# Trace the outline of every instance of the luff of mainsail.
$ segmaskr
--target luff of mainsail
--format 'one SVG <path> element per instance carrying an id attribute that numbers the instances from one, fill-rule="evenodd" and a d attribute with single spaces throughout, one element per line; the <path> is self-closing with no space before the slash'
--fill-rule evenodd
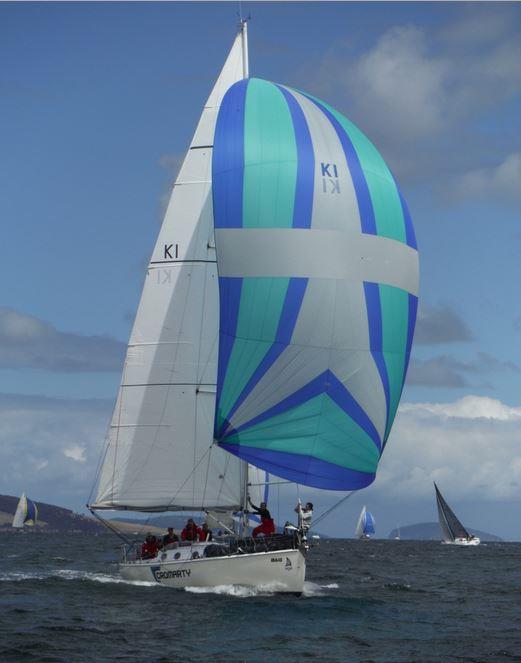
<path id="1" fill-rule="evenodd" d="M 211 188 L 211 159 L 216 118 L 223 95 L 232 84 L 247 75 L 245 29 L 243 24 L 206 104 L 175 184 L 165 216 L 148 268 L 142 295 L 130 339 L 121 382 L 99 475 L 95 500 L 91 507 L 97 509 L 123 509 L 149 511 L 241 508 L 244 504 L 247 481 L 247 465 L 213 445 L 218 338 L 218 297 L 217 272 L 213 233 L 213 214 Z"/>
<path id="2" fill-rule="evenodd" d="M 456 516 L 442 496 L 436 484 L 434 483 L 435 488 L 438 512 L 439 522 L 442 532 L 444 540 L 448 542 L 452 542 L 457 538 L 469 538 L 469 533 Z"/>

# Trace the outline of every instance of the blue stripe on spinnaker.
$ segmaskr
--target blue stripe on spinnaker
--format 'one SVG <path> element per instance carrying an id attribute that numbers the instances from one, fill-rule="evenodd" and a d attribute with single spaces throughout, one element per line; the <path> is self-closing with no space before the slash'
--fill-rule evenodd
<path id="1" fill-rule="evenodd" d="M 220 313 L 219 354 L 217 385 L 217 404 L 219 401 L 228 364 L 231 354 L 236 334 L 243 278 L 231 277 L 219 277 Z M 217 430 L 217 420 L 215 424 Z"/>
<path id="2" fill-rule="evenodd" d="M 378 449 L 381 450 L 381 439 L 372 421 L 363 409 L 349 392 L 344 384 L 330 371 L 328 371 L 328 387 L 326 392 L 329 396 L 373 441 Z"/>
<path id="3" fill-rule="evenodd" d="M 417 315 L 418 299 L 417 297 L 409 293 L 408 296 L 408 319 L 407 334 L 406 351 L 404 361 L 403 381 L 402 390 L 405 382 L 409 364 L 416 320 Z"/>
<path id="4" fill-rule="evenodd" d="M 277 86 L 284 96 L 290 110 L 295 136 L 297 151 L 297 175 L 295 191 L 295 199 L 293 215 L 293 227 L 300 228 L 311 228 L 314 186 L 314 177 L 315 159 L 313 145 L 309 129 L 303 112 L 297 101 L 289 91 L 278 84 Z"/>
<path id="5" fill-rule="evenodd" d="M 301 388 L 269 409 L 236 428 L 231 427 L 227 429 L 224 439 L 231 437 L 242 431 L 294 408 L 319 395 L 326 394 L 371 438 L 380 451 L 381 445 L 380 438 L 370 418 L 335 375 L 328 369 Z"/>
<path id="6" fill-rule="evenodd" d="M 417 242 L 413 225 L 409 210 L 406 202 L 402 194 L 400 189 L 395 180 L 395 183 L 399 196 L 401 204 L 406 234 L 406 243 L 412 248 L 417 249 Z"/>
<path id="7" fill-rule="evenodd" d="M 328 371 L 325 371 L 307 384 L 274 406 L 256 416 L 235 429 L 231 428 L 226 431 L 226 437 L 230 437 L 243 430 L 251 427 L 273 417 L 283 413 L 325 392 L 325 388 L 327 381 L 327 375 Z"/>
<path id="8" fill-rule="evenodd" d="M 390 391 L 389 378 L 383 352 L 383 339 L 382 316 L 380 297 L 379 284 L 368 282 L 364 282 L 364 290 L 366 303 L 371 353 L 379 373 L 385 395 L 386 403 L 386 414 L 385 419 L 387 432 L 390 404 Z"/>
<path id="9" fill-rule="evenodd" d="M 358 155 L 346 131 L 330 111 L 317 100 L 305 93 L 301 92 L 321 110 L 331 123 L 336 132 L 344 151 L 356 194 L 358 204 L 361 223 L 363 233 L 377 235 L 376 220 L 369 190 Z"/>
<path id="10" fill-rule="evenodd" d="M 215 228 L 232 228 L 243 227 L 243 190 L 244 168 L 244 122 L 246 95 L 248 80 L 245 79 L 234 84 L 227 92 L 222 101 L 217 119 L 214 137 L 214 145 L 212 161 L 212 169 L 214 222 Z"/>
<path id="11" fill-rule="evenodd" d="M 221 443 L 220 446 L 234 455 L 238 455 L 240 450 L 240 458 L 249 462 L 260 468 L 294 482 L 317 488 L 336 490 L 355 490 L 366 487 L 373 482 L 375 477 L 375 473 L 366 473 L 338 466 L 334 464 L 305 455 L 301 455 L 264 449 L 248 448 L 232 444 Z"/>
<path id="12" fill-rule="evenodd" d="M 308 280 L 307 278 L 292 278 L 289 282 L 276 334 L 275 340 L 250 378 L 236 401 L 230 410 L 226 415 L 227 420 L 230 421 L 233 415 L 273 364 L 286 348 L 290 342 L 304 296 Z M 222 427 L 219 432 L 221 435 L 226 429 Z"/>

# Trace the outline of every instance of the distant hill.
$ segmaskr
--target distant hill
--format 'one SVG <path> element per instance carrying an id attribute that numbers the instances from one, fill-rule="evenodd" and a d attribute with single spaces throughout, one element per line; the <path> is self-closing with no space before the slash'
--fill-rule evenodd
<path id="1" fill-rule="evenodd" d="M 420 523 L 407 526 L 402 526 L 399 528 L 401 540 L 432 540 L 441 541 L 441 535 L 439 523 L 435 522 L 429 522 L 425 523 Z M 483 541 L 503 541 L 500 537 L 471 528 L 468 528 L 470 532 L 478 537 Z M 390 533 L 388 538 L 393 539 L 397 536 L 398 530 L 396 527 Z"/>
<path id="2" fill-rule="evenodd" d="M 106 529 L 92 518 L 76 513 L 71 510 L 56 506 L 40 502 L 35 502 L 38 509 L 38 519 L 37 528 L 33 528 L 47 531 L 68 532 L 98 533 Z M 12 520 L 20 497 L 0 495 L 0 531 L 8 529 L 11 529 Z"/>
<path id="3" fill-rule="evenodd" d="M 76 513 L 69 509 L 41 502 L 35 501 L 38 509 L 38 519 L 36 527 L 27 527 L 27 531 L 35 531 L 69 533 L 104 534 L 110 531 L 93 517 Z M 11 531 L 13 517 L 20 497 L 0 495 L 0 532 Z M 140 531 L 143 523 L 127 519 L 117 523 L 117 528 L 124 533 L 131 534 L 135 531 Z M 163 533 L 164 527 L 156 528 L 152 524 L 146 528 L 155 534 Z"/>

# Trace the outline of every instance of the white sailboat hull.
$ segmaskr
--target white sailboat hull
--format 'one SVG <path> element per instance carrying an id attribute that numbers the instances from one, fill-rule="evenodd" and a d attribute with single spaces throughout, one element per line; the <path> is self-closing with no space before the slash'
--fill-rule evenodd
<path id="1" fill-rule="evenodd" d="M 126 579 L 134 581 L 156 582 L 169 587 L 182 589 L 188 587 L 214 587 L 224 585 L 237 585 L 251 587 L 267 587 L 270 591 L 300 594 L 303 590 L 306 565 L 304 554 L 299 550 L 290 549 L 271 552 L 265 552 L 209 558 L 169 560 L 161 561 L 159 558 L 122 563 L 120 567 L 121 575 Z"/>
<path id="2" fill-rule="evenodd" d="M 476 546 L 480 544 L 480 538 L 476 537 L 470 540 L 462 538 L 458 538 L 452 541 L 443 541 L 440 543 L 447 545 L 470 546 Z"/>

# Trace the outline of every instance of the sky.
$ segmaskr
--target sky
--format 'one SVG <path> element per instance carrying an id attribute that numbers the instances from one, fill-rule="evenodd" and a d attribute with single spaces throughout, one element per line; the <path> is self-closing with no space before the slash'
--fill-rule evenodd
<path id="1" fill-rule="evenodd" d="M 322 531 L 351 534 L 363 503 L 375 514 L 378 535 L 386 537 L 393 526 L 436 520 L 433 479 L 466 525 L 521 541 L 521 299 L 518 295 L 521 249 L 521 6 L 516 3 L 242 3 L 243 12 L 249 14 L 250 75 L 304 89 L 327 101 L 352 120 L 375 142 L 395 175 L 408 202 L 417 233 L 421 266 L 420 309 L 409 373 L 400 408 L 374 485 L 354 495 L 322 525 Z M 239 3 L 16 3 L 0 2 L 0 83 L 2 94 L 0 133 L 0 210 L 3 252 L 0 269 L 0 494 L 19 494 L 24 490 L 35 499 L 81 510 L 88 498 L 120 378 L 125 349 L 150 255 L 175 176 L 206 99 L 233 40 Z M 318 514 L 340 496 L 301 488 L 301 497 L 314 500 Z M 284 488 L 274 510 L 283 519 L 290 516 L 295 494 Z"/>

